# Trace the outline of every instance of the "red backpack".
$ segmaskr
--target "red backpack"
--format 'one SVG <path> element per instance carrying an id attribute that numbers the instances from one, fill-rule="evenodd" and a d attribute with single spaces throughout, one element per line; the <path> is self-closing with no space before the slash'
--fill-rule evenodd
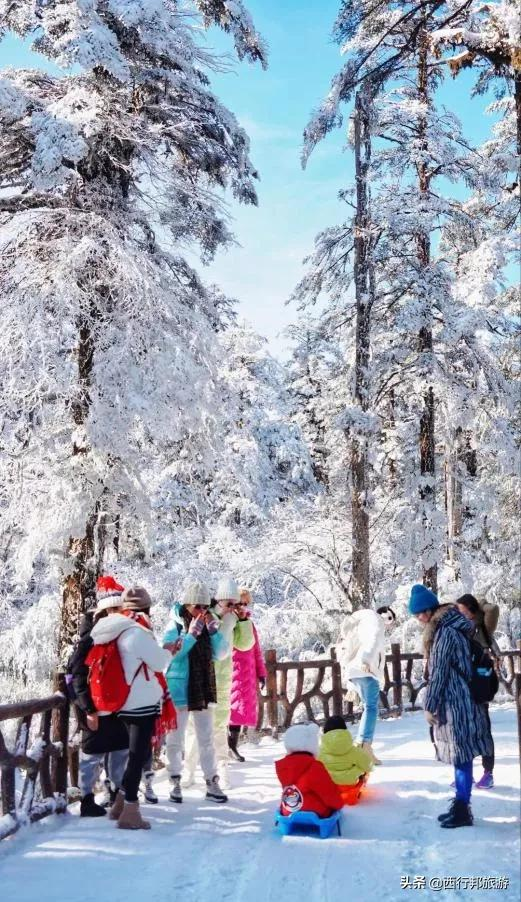
<path id="1" fill-rule="evenodd" d="M 116 639 L 107 643 L 92 646 L 85 659 L 85 663 L 89 666 L 89 687 L 93 703 L 98 711 L 111 712 L 116 712 L 122 709 L 128 697 L 131 686 L 127 683 Z"/>

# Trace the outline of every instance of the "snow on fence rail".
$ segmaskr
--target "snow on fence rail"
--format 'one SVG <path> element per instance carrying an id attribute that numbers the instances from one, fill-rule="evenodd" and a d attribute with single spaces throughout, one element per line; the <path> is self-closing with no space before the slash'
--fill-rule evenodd
<path id="1" fill-rule="evenodd" d="M 353 702 L 345 700 L 346 690 L 342 685 L 341 667 L 332 648 L 330 658 L 296 662 L 278 661 L 276 651 L 272 649 L 265 653 L 267 676 L 265 692 L 259 694 L 259 714 L 257 730 L 268 730 L 274 735 L 291 724 L 298 708 L 311 720 L 322 722 L 330 716 L 340 714 L 352 722 L 360 716 L 360 711 L 355 711 Z M 384 671 L 384 685 L 380 693 L 380 703 L 385 715 L 396 716 L 404 710 L 415 710 L 417 697 L 423 683 L 423 656 L 418 653 L 402 653 L 399 643 L 393 643 L 386 659 Z M 501 661 L 499 673 L 501 686 L 516 700 L 521 754 L 521 641 L 516 649 L 502 651 L 499 656 Z M 409 695 L 404 705 L 404 689 Z"/>
<path id="2" fill-rule="evenodd" d="M 52 813 L 59 813 L 66 810 L 67 802 L 69 703 L 65 693 L 64 677 L 61 673 L 54 678 L 54 695 L 43 699 L 31 700 L 0 706 L 0 725 L 5 721 L 19 718 L 13 752 L 8 750 L 0 727 L 0 791 L 1 799 L 0 840 L 12 835 L 23 825 L 37 821 Z M 33 716 L 41 714 L 40 722 L 36 737 L 30 742 Z M 17 776 L 19 771 L 25 771 L 23 782 L 18 783 Z"/>

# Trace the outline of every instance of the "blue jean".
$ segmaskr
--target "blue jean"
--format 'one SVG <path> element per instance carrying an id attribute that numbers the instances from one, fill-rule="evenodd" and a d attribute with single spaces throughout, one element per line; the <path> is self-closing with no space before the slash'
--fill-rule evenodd
<path id="1" fill-rule="evenodd" d="M 87 754 L 80 749 L 79 766 L 79 785 L 82 797 L 93 792 L 95 784 L 99 776 L 99 772 L 104 764 L 105 757 L 105 753 L 91 754 Z M 116 790 L 120 788 L 128 757 L 128 749 L 107 753 L 108 763 L 107 761 L 108 770 L 107 775 Z"/>
<path id="2" fill-rule="evenodd" d="M 455 766 L 455 777 L 456 799 L 465 802 L 467 805 L 470 801 L 472 788 L 473 768 L 473 763 L 472 760 L 469 762 Z"/>
<path id="3" fill-rule="evenodd" d="M 350 679 L 350 682 L 355 685 L 363 703 L 363 712 L 359 727 L 357 740 L 360 742 L 372 742 L 374 736 L 377 718 L 379 697 L 379 682 L 372 675 L 367 677 Z"/>

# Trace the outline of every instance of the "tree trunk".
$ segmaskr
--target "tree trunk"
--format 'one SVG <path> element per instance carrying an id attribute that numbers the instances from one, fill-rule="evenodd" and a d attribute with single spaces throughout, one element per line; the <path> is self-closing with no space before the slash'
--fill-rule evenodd
<path id="1" fill-rule="evenodd" d="M 68 548 L 68 558 L 71 563 L 71 572 L 65 577 L 63 585 L 61 613 L 58 635 L 58 658 L 59 666 L 64 666 L 77 637 L 80 620 L 87 607 L 87 599 L 95 596 L 95 585 L 99 567 L 99 559 L 96 553 L 97 547 L 96 536 L 99 506 L 88 518 L 83 536 L 70 538 Z M 94 353 L 94 344 L 90 327 L 88 321 L 81 321 L 78 328 L 78 347 L 77 351 L 78 369 L 78 391 L 70 406 L 75 426 L 79 429 L 86 424 L 90 407 L 90 390 Z M 89 454 L 89 449 L 82 441 L 80 431 L 78 441 L 74 442 L 72 452 L 75 456 Z"/>
<path id="2" fill-rule="evenodd" d="M 517 144 L 517 151 L 518 157 L 521 161 L 521 73 L 517 72 L 514 79 L 514 92 L 516 116 Z M 518 178 L 521 178 L 521 177 L 518 170 Z"/>
<path id="3" fill-rule="evenodd" d="M 423 534 L 424 538 L 422 551 L 423 565 L 423 582 L 437 593 L 437 562 L 433 561 L 434 548 L 433 535 L 436 504 L 435 489 L 435 398 L 432 384 L 433 342 L 430 302 L 424 285 L 422 301 L 424 312 L 424 324 L 419 331 L 419 348 L 421 359 L 421 367 L 426 383 L 423 411 L 420 418 L 420 429 L 419 442 L 421 483 L 420 494 L 422 510 Z M 419 100 L 427 106 L 429 102 L 428 69 L 428 52 L 427 33 L 425 32 L 420 43 L 418 63 L 418 88 Z M 420 270 L 426 273 L 430 264 L 430 239 L 427 232 L 419 231 L 417 238 L 417 248 Z M 419 195 L 427 200 L 430 184 L 430 178 L 424 156 L 420 156 L 418 167 Z M 419 123 L 419 146 L 427 152 L 427 117 L 421 117 Z"/>
<path id="4" fill-rule="evenodd" d="M 461 436 L 461 428 L 458 428 L 452 440 L 446 448 L 445 457 L 445 508 L 447 528 L 447 549 L 448 557 L 457 580 L 460 576 L 460 570 L 458 550 L 458 542 L 462 529 L 462 517 L 463 487 L 460 468 Z"/>
<path id="5" fill-rule="evenodd" d="M 370 200 L 368 182 L 368 174 L 371 158 L 371 142 L 369 116 L 370 93 L 365 89 L 356 94 L 354 118 L 356 185 L 357 202 L 354 237 L 355 256 L 354 261 L 354 275 L 356 302 L 356 337 L 354 402 L 364 413 L 369 409 L 369 381 L 370 323 L 373 281 L 371 277 L 371 264 Z M 368 438 L 358 429 L 354 429 L 350 435 L 351 469 L 352 554 L 353 592 L 354 607 L 370 606 L 370 570 L 368 492 Z"/>

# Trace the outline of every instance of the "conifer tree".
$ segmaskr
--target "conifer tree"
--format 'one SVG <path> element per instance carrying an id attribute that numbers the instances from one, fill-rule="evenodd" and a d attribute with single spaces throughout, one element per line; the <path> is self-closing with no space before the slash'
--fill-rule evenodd
<path id="1" fill-rule="evenodd" d="M 13 30 L 69 73 L 58 78 L 37 70 L 4 70 L 0 82 L 0 157 L 1 275 L 4 292 L 2 336 L 10 351 L 2 357 L 2 431 L 7 460 L 18 461 L 7 517 L 26 539 L 21 545 L 28 561 L 43 547 L 57 549 L 64 573 L 63 609 L 59 640 L 60 653 L 68 647 L 103 558 L 104 522 L 119 516 L 118 501 L 127 499 L 127 515 L 144 516 L 147 504 L 139 479 L 162 443 L 195 430 L 211 400 L 215 309 L 213 300 L 183 256 L 182 246 L 197 245 L 204 260 L 231 238 L 212 189 L 228 188 L 239 201 L 256 204 L 255 169 L 249 160 L 248 137 L 209 89 L 212 56 L 197 41 L 197 25 L 171 0 L 100 0 L 92 1 L 0 3 L 0 30 Z M 232 32 L 239 55 L 266 63 L 263 46 L 241 2 L 195 2 L 204 17 Z M 17 507 L 20 479 L 24 480 L 23 504 Z"/>

